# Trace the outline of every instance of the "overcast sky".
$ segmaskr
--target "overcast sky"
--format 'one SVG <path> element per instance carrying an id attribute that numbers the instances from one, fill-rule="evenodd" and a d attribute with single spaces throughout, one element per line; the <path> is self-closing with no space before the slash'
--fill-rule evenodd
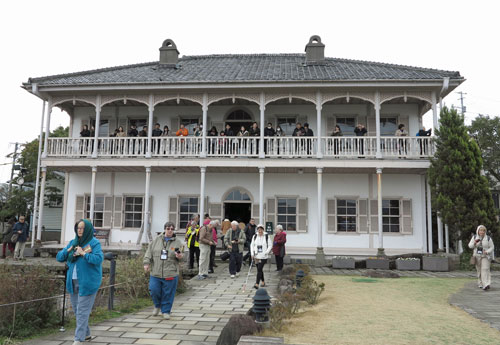
<path id="1" fill-rule="evenodd" d="M 8 163 L 7 154 L 13 151 L 13 142 L 27 142 L 39 136 L 42 101 L 19 87 L 30 78 L 135 63 L 154 61 L 160 57 L 158 49 L 166 38 L 173 39 L 182 55 L 234 53 L 303 53 L 310 36 L 316 34 L 321 36 L 326 56 L 364 60 L 459 71 L 468 80 L 456 90 L 466 92 L 467 117 L 468 122 L 479 114 L 500 115 L 500 93 L 496 86 L 500 77 L 499 59 L 500 7 L 498 1 L 317 1 L 275 1 L 269 0 L 233 1 L 127 1 L 95 0 L 77 1 L 2 1 L 0 8 L 0 31 L 2 35 L 0 86 L 3 97 L 3 123 L 0 127 L 0 164 Z M 68 115 L 55 110 L 52 115 L 51 128 L 69 123 Z M 10 179 L 10 165 L 0 165 L 0 183 Z M 445 100 L 447 105 L 459 105 L 457 93 L 452 93 Z M 425 114 L 424 123 L 432 123 L 430 114 Z"/>

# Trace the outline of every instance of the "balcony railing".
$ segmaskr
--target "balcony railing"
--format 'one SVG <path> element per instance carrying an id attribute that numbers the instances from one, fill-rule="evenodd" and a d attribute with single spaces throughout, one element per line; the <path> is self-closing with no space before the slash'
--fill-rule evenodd
<path id="1" fill-rule="evenodd" d="M 376 137 L 265 137 L 264 142 L 264 157 L 276 158 L 317 157 L 318 145 L 321 145 L 323 158 L 357 158 L 361 157 L 376 158 Z M 433 157 L 435 148 L 431 137 L 380 137 L 380 150 L 383 158 L 409 158 L 416 159 Z M 206 148 L 208 157 L 259 157 L 260 149 L 260 137 L 207 137 Z M 152 146 L 151 151 L 153 157 L 199 157 L 202 152 L 202 137 L 154 137 L 151 142 Z M 97 147 L 97 157 L 144 157 L 148 151 L 148 141 L 146 137 L 104 138 L 98 138 Z M 94 140 L 90 138 L 48 138 L 47 157 L 68 158 L 78 158 L 91 156 L 94 151 Z"/>

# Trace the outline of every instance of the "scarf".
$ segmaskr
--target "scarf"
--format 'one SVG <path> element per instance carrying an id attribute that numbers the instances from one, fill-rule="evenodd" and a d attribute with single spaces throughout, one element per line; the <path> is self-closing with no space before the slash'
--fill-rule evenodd
<path id="1" fill-rule="evenodd" d="M 76 247 L 81 247 L 82 249 L 92 240 L 94 233 L 94 229 L 90 221 L 85 219 L 82 219 L 76 223 L 74 228 L 75 234 L 75 238 L 71 241 L 71 246 L 73 246 L 72 250 L 68 253 L 68 257 L 67 261 L 70 263 L 81 257 L 72 255 L 76 252 Z M 85 224 L 84 232 L 81 238 L 78 235 L 78 224 L 83 221 Z"/>

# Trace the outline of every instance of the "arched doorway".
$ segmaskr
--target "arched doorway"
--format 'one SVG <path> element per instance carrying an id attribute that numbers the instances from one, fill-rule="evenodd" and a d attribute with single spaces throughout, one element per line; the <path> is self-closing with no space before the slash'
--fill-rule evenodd
<path id="1" fill-rule="evenodd" d="M 252 198 L 250 193 L 246 190 L 242 188 L 235 188 L 228 191 L 223 199 L 224 207 L 224 217 L 231 221 L 235 220 L 239 222 L 248 223 L 251 217 L 252 205 Z"/>
<path id="2" fill-rule="evenodd" d="M 242 109 L 238 109 L 231 112 L 227 115 L 226 120 L 224 127 L 225 130 L 225 125 L 229 124 L 235 136 L 239 130 L 240 130 L 241 126 L 245 126 L 246 130 L 250 130 L 249 129 L 254 121 L 253 121 L 252 117 L 249 113 Z"/>

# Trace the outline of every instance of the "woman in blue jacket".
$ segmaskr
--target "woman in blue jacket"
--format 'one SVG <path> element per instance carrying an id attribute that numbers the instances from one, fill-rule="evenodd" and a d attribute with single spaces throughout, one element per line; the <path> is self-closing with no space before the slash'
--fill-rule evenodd
<path id="1" fill-rule="evenodd" d="M 80 345 L 91 339 L 90 330 L 88 324 L 89 315 L 92 309 L 97 292 L 101 284 L 102 276 L 102 263 L 104 258 L 100 243 L 93 235 L 94 229 L 90 221 L 86 220 L 81 220 L 75 224 L 75 238 L 63 249 L 58 253 L 56 259 L 60 262 L 67 262 L 68 267 L 66 283 L 67 291 L 70 293 L 71 301 L 76 318 L 75 340 L 73 345 Z"/>

